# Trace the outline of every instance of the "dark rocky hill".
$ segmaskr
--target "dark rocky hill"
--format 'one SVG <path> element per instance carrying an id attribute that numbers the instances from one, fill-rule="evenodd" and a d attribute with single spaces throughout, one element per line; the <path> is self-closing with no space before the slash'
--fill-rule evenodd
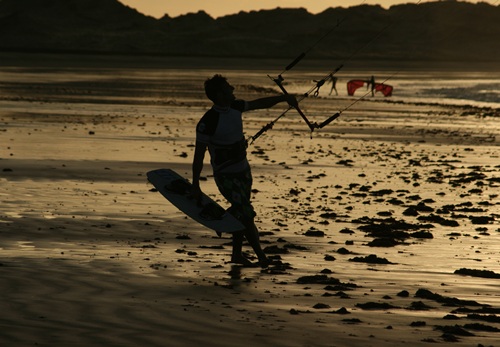
<path id="1" fill-rule="evenodd" d="M 145 16 L 115 0 L 0 0 L 0 50 L 6 51 L 51 52 L 82 52 L 103 53 L 241 57 L 293 57 L 314 46 L 307 54 L 313 57 L 343 60 L 352 58 L 361 59 L 485 61 L 500 61 L 500 46 L 497 41 L 500 36 L 500 7 L 484 3 L 473 4 L 464 2 L 446 1 L 399 5 L 386 9 L 379 6 L 364 5 L 347 8 L 331 8 L 313 16 L 304 9 L 280 9 L 244 12 L 215 19 L 203 12 L 194 13 L 172 18 L 167 15 L 160 19 Z"/>

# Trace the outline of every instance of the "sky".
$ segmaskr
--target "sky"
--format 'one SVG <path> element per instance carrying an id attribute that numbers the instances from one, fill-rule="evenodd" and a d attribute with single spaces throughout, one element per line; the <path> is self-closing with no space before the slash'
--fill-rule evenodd
<path id="1" fill-rule="evenodd" d="M 313 0 L 214 0 L 118 0 L 122 3 L 137 10 L 142 13 L 156 18 L 160 18 L 167 14 L 171 17 L 175 17 L 189 13 L 195 13 L 202 10 L 214 18 L 230 14 L 235 14 L 241 11 L 248 11 L 264 9 L 273 9 L 277 7 L 286 8 L 306 8 L 309 12 L 314 14 L 319 13 L 330 7 L 349 7 L 364 4 L 378 4 L 385 8 L 389 8 L 391 5 L 406 3 L 418 3 L 418 0 Z M 479 0 L 468 0 L 467 2 L 477 3 Z M 482 1 L 491 3 L 494 0 L 484 0 Z M 427 2 L 430 0 L 420 0 L 420 2 Z"/>

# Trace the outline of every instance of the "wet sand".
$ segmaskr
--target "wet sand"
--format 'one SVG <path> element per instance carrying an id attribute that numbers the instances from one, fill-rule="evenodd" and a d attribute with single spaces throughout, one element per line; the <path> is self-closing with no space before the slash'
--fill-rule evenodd
<path id="1" fill-rule="evenodd" d="M 264 247 L 275 263 L 269 269 L 243 268 L 228 263 L 231 248 L 229 234 L 219 238 L 215 233 L 187 219 L 156 192 L 146 179 L 147 170 L 170 167 L 190 178 L 195 123 L 209 106 L 200 87 L 205 78 L 219 71 L 229 76 L 239 97 L 254 98 L 269 95 L 270 82 L 261 71 L 203 67 L 203 69 L 91 66 L 59 68 L 27 64 L 23 66 L 4 66 L 0 75 L 0 199 L 0 254 L 1 292 L 0 343 L 10 346 L 244 346 L 426 346 L 434 344 L 461 346 L 497 346 L 500 338 L 500 262 L 497 254 L 500 247 L 500 130 L 498 110 L 432 104 L 395 102 L 379 97 L 363 99 L 324 129 L 311 134 L 299 116 L 291 112 L 248 148 L 254 176 L 254 204 Z M 303 100 L 303 109 L 318 123 L 354 101 L 344 95 Z M 250 137 L 284 110 L 280 107 L 247 114 L 246 132 Z M 207 163 L 202 189 L 223 204 Z"/>

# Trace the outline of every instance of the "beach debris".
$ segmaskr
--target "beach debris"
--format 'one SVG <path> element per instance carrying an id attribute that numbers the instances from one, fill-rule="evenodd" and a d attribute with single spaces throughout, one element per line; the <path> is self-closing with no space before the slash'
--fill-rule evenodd
<path id="1" fill-rule="evenodd" d="M 344 228 L 340 230 L 339 233 L 344 234 L 352 234 L 356 233 L 352 230 L 348 228 Z"/>
<path id="2" fill-rule="evenodd" d="M 399 297 L 409 297 L 410 293 L 406 290 L 403 290 L 399 292 L 396 295 Z"/>
<path id="3" fill-rule="evenodd" d="M 358 227 L 359 230 L 366 232 L 368 236 L 392 238 L 400 240 L 404 240 L 412 236 L 406 231 L 435 228 L 432 224 L 412 224 L 402 220 L 397 220 L 393 218 L 379 219 L 374 219 L 367 217 L 363 217 L 352 221 L 354 223 L 366 224 Z"/>
<path id="4" fill-rule="evenodd" d="M 335 314 L 344 315 L 352 313 L 348 311 L 345 307 L 342 307 L 337 310 L 328 312 L 328 313 L 333 314 Z"/>
<path id="5" fill-rule="evenodd" d="M 480 323 L 468 323 L 470 324 L 465 324 L 462 326 L 466 329 L 479 331 L 492 332 L 500 332 L 500 329 L 496 327 L 491 326 L 482 324 Z"/>
<path id="6" fill-rule="evenodd" d="M 415 321 L 410 323 L 410 326 L 415 327 L 421 327 L 426 326 L 426 322 L 424 321 Z"/>
<path id="7" fill-rule="evenodd" d="M 395 192 L 391 189 L 382 189 L 377 191 L 372 191 L 371 190 L 370 195 L 380 197 L 380 196 L 389 195 Z"/>
<path id="8" fill-rule="evenodd" d="M 492 278 L 500 278 L 500 274 L 490 270 L 480 270 L 472 269 L 462 268 L 454 271 L 455 274 L 464 275 L 473 277 Z"/>
<path id="9" fill-rule="evenodd" d="M 321 284 L 336 285 L 342 283 L 338 279 L 331 277 L 326 276 L 328 275 L 306 275 L 308 276 L 303 276 L 298 278 L 297 281 L 298 284 Z"/>
<path id="10" fill-rule="evenodd" d="M 429 310 L 435 308 L 430 306 L 429 306 L 421 301 L 414 301 L 416 302 L 412 302 L 409 307 L 406 308 L 409 310 L 416 310 L 414 311 Z"/>
<path id="11" fill-rule="evenodd" d="M 297 284 L 317 284 L 328 285 L 324 289 L 328 291 L 351 290 L 358 287 L 355 283 L 343 283 L 338 279 L 331 277 L 326 276 L 328 275 L 309 275 L 300 277 L 296 281 Z"/>
<path id="12" fill-rule="evenodd" d="M 367 243 L 368 246 L 373 247 L 393 247 L 402 244 L 402 242 L 400 242 L 393 238 L 387 237 L 383 237 L 385 238 L 376 238 L 373 240 Z"/>
<path id="13" fill-rule="evenodd" d="M 447 306 L 489 306 L 487 305 L 483 305 L 473 300 L 462 300 L 457 298 L 451 297 L 446 297 L 436 293 L 432 293 L 432 292 L 426 289 L 418 289 L 416 293 L 415 292 L 415 297 L 427 299 L 435 301 L 443 304 Z"/>
<path id="14" fill-rule="evenodd" d="M 474 336 L 474 334 L 469 332 L 460 326 L 459 325 L 449 326 L 443 326 L 437 325 L 439 326 L 435 326 L 435 330 L 440 330 L 444 332 L 446 334 L 452 335 L 467 336 Z"/>
<path id="15" fill-rule="evenodd" d="M 312 227 L 304 233 L 305 236 L 312 237 L 324 237 L 325 235 L 325 233 L 324 232 L 313 227 Z"/>
<path id="16" fill-rule="evenodd" d="M 469 216 L 469 218 L 472 224 L 478 224 L 482 225 L 485 224 L 489 224 L 495 221 L 495 218 L 492 216 Z"/>
<path id="17" fill-rule="evenodd" d="M 494 315 L 482 315 L 474 313 L 473 314 L 469 314 L 467 315 L 467 319 L 478 320 L 494 323 L 500 323 L 500 316 Z"/>
<path id="18" fill-rule="evenodd" d="M 430 239 L 434 238 L 433 234 L 427 231 L 418 231 L 411 233 L 411 237 L 415 238 Z"/>
<path id="19" fill-rule="evenodd" d="M 349 261 L 354 262 L 359 262 L 373 264 L 394 264 L 385 258 L 381 258 L 374 254 L 372 254 L 365 257 L 356 257 L 349 259 Z"/>
<path id="20" fill-rule="evenodd" d="M 331 306 L 327 304 L 322 303 L 318 303 L 313 306 L 314 309 L 327 309 L 331 308 Z"/>
<path id="21" fill-rule="evenodd" d="M 444 226 L 457 227 L 461 225 L 456 221 L 454 220 L 448 220 L 438 215 L 430 214 L 432 215 L 424 216 L 420 216 L 417 218 L 419 221 L 423 221 L 436 223 Z"/>
<path id="22" fill-rule="evenodd" d="M 176 236 L 176 239 L 183 240 L 189 240 L 192 238 L 189 235 L 185 234 L 180 234 Z"/>
<path id="23" fill-rule="evenodd" d="M 347 249 L 343 247 L 342 247 L 338 249 L 337 252 L 338 253 L 344 255 L 348 254 L 352 254 L 352 252 Z"/>
<path id="24" fill-rule="evenodd" d="M 365 303 L 359 303 L 355 305 L 355 306 L 360 308 L 364 310 L 382 310 L 399 309 L 400 307 L 387 303 L 369 302 Z"/>

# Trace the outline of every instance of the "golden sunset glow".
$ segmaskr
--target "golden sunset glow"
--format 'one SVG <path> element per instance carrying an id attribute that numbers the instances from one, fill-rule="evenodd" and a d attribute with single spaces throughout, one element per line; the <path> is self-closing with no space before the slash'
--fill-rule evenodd
<path id="1" fill-rule="evenodd" d="M 341 1 L 321 0 L 310 1 L 298 0 L 278 0 L 274 1 L 260 0 L 243 0 L 239 1 L 223 0 L 202 1 L 194 0 L 175 1 L 167 0 L 118 0 L 124 4 L 135 9 L 144 14 L 158 18 L 162 17 L 166 14 L 173 17 L 189 13 L 195 13 L 202 10 L 215 18 L 230 14 L 234 14 L 243 11 L 248 11 L 264 9 L 273 9 L 278 7 L 287 8 L 305 8 L 312 13 L 319 13 L 330 7 L 349 7 L 364 4 L 368 4 L 373 5 L 378 4 L 386 8 L 396 4 L 413 3 L 419 3 L 418 0 L 411 1 L 397 0 L 345 0 Z M 477 0 L 467 2 L 477 3 Z M 427 0 L 422 0 L 421 2 L 430 2 Z"/>

